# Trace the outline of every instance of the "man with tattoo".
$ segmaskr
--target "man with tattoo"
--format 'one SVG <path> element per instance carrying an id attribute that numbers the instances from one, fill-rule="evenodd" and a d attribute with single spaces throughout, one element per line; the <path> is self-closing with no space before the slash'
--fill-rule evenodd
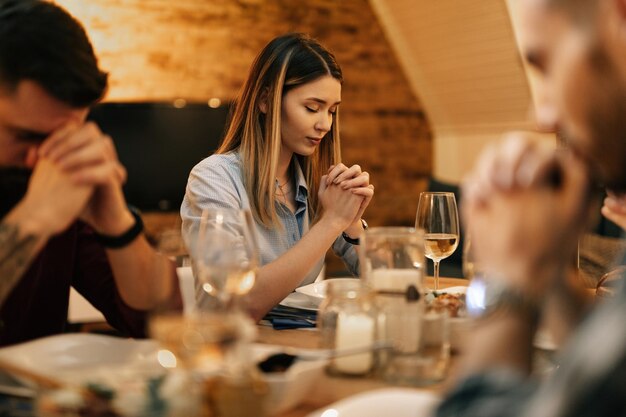
<path id="1" fill-rule="evenodd" d="M 131 336 L 144 336 L 145 313 L 166 297 L 179 297 L 173 264 L 153 251 L 142 234 L 141 217 L 127 206 L 121 188 L 127 173 L 119 161 L 111 139 L 86 119 L 90 106 L 102 98 L 107 86 L 107 74 L 100 70 L 91 45 L 81 25 L 62 8 L 41 0 L 0 0 L 0 346 L 62 332 L 66 322 L 70 286 L 74 287 L 104 314 L 110 324 Z"/>

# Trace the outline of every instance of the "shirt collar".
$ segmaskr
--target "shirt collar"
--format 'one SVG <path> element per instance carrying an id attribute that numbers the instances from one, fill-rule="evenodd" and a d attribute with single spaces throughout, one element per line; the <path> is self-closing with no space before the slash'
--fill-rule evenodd
<path id="1" fill-rule="evenodd" d="M 302 170 L 299 161 L 294 156 L 293 162 L 295 173 L 296 194 L 295 199 L 298 202 L 302 203 L 306 203 L 308 194 L 308 187 Z"/>
<path id="2" fill-rule="evenodd" d="M 304 174 L 301 167 L 298 159 L 294 156 L 292 160 L 295 172 L 295 176 L 296 192 L 295 201 L 299 203 L 306 203 L 308 195 L 308 188 Z M 239 149 L 233 153 L 235 153 L 240 164 L 242 161 L 241 155 Z M 278 181 L 276 178 L 276 182 L 278 185 Z"/>

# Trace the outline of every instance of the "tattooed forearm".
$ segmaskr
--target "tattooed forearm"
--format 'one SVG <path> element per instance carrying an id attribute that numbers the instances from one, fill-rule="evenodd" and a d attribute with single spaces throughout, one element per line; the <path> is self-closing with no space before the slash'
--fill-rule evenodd
<path id="1" fill-rule="evenodd" d="M 12 224 L 0 223 L 0 306 L 2 305 L 12 290 L 19 281 L 25 271 L 37 253 L 39 238 L 33 235 L 23 235 L 20 233 L 19 226 Z"/>

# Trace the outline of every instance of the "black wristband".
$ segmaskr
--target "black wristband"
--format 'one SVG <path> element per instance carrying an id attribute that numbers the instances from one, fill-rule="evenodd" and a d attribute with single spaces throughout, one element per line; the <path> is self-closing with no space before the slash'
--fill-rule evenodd
<path id="1" fill-rule="evenodd" d="M 105 235 L 95 232 L 95 238 L 100 244 L 106 248 L 114 249 L 118 249 L 126 246 L 135 240 L 142 232 L 144 228 L 143 222 L 139 212 L 134 207 L 129 207 L 129 210 L 134 218 L 135 222 L 128 230 L 121 234 L 116 236 Z"/>
<path id="2" fill-rule="evenodd" d="M 358 238 L 352 238 L 349 236 L 344 232 L 342 232 L 342 236 L 345 241 L 353 245 L 359 245 L 360 243 L 360 239 Z"/>
<path id="3" fill-rule="evenodd" d="M 344 232 L 342 232 L 342 236 L 345 241 L 353 245 L 359 245 L 360 243 L 360 239 L 358 238 L 352 238 L 349 236 Z M 367 223 L 364 219 L 360 219 L 361 222 L 364 230 L 368 229 L 368 225 Z"/>

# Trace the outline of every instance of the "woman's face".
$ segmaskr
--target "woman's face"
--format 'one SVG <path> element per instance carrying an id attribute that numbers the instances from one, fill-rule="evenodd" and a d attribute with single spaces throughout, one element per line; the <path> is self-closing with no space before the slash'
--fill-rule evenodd
<path id="1" fill-rule="evenodd" d="M 341 83 L 330 75 L 327 75 L 292 89 L 285 94 L 282 101 L 281 117 L 282 123 L 281 129 L 282 151 L 307 156 L 312 154 L 332 127 L 333 117 L 341 100 Z"/>

